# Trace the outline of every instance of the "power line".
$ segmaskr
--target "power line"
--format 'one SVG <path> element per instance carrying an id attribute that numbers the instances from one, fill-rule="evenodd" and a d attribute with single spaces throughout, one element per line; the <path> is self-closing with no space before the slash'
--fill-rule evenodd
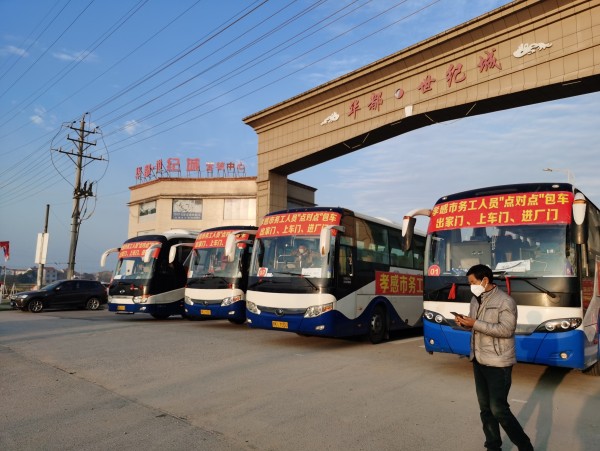
<path id="1" fill-rule="evenodd" d="M 26 55 L 27 55 L 33 46 L 50 27 L 61 14 L 64 10 L 69 4 L 73 0 L 68 0 L 61 10 L 50 20 L 46 26 L 34 39 L 30 39 L 31 37 L 49 15 L 60 2 L 59 0 L 52 7 L 48 12 L 42 16 L 42 20 L 35 26 L 27 37 L 23 40 L 23 44 L 29 42 L 29 46 L 21 51 L 15 59 L 12 65 L 5 70 L 0 76 L 0 80 L 11 71 L 14 66 Z M 7 60 L 0 69 L 7 65 L 9 60 Z"/>
<path id="2" fill-rule="evenodd" d="M 314 59 L 312 62 L 304 64 L 299 68 L 287 74 L 284 74 L 276 79 L 260 86 L 252 88 L 251 84 L 255 83 L 262 78 L 272 74 L 284 67 L 287 64 L 280 64 L 270 69 L 263 68 L 261 73 L 253 77 L 249 77 L 230 87 L 230 89 L 224 91 L 221 95 L 231 93 L 244 87 L 247 88 L 242 95 L 232 101 L 226 102 L 219 106 L 213 107 L 193 117 L 180 122 L 149 136 L 145 136 L 142 140 L 140 134 L 111 143 L 111 152 L 124 149 L 136 143 L 140 143 L 158 135 L 174 129 L 199 118 L 215 110 L 223 107 L 257 92 L 273 84 L 281 81 L 331 56 L 341 49 L 337 49 L 326 56 Z M 234 78 L 234 75 L 239 76 L 250 68 L 263 63 L 268 60 L 267 56 L 274 57 L 278 53 L 273 51 L 284 44 L 280 43 L 263 52 L 264 58 L 257 59 L 241 64 L 228 76 L 223 77 L 215 76 L 215 78 L 207 83 L 201 88 L 184 95 L 173 101 L 168 106 L 162 106 L 145 115 L 142 119 L 147 120 L 158 115 L 163 114 L 189 100 L 206 91 L 210 88 L 214 88 L 227 82 Z M 146 129 L 146 134 L 148 130 L 160 128 L 168 123 L 176 120 L 182 116 L 209 104 L 220 97 L 216 96 L 205 100 L 182 113 L 172 114 L 164 120 Z M 120 91 L 120 96 L 113 96 L 97 106 L 100 108 L 105 106 L 130 92 L 135 88 L 154 76 L 151 72 L 128 86 L 125 90 Z M 250 42 L 210 66 L 212 70 L 228 59 L 238 58 L 250 44 Z M 301 54 L 288 58 L 288 64 L 295 62 L 323 46 L 331 43 L 336 38 L 332 38 L 315 47 Z M 193 47 L 178 55 L 175 61 L 173 58 L 159 66 L 157 70 L 163 71 L 167 66 L 169 67 L 190 54 Z M 115 122 L 124 117 L 122 114 L 117 118 L 108 118 L 104 125 Z M 272 27 L 273 33 L 277 30 L 284 29 L 284 19 L 276 27 Z M 134 143 L 127 144 L 116 148 L 112 146 L 136 139 Z M 346 49 L 363 39 L 364 37 L 340 48 Z M 171 88 L 160 97 L 164 97 L 178 87 Z M 368 36 L 370 36 L 388 27 L 381 27 Z M 280 52 L 287 48 L 289 48 L 294 44 L 290 44 L 280 49 Z M 360 24 L 350 30 L 354 30 L 368 21 L 364 21 Z M 372 20 L 376 17 L 380 17 L 382 13 L 373 16 L 368 20 Z M 346 31 L 346 33 L 336 35 L 337 39 L 350 31 Z M 272 36 L 269 34 L 264 32 L 264 36 Z M 111 132 L 107 136 L 114 135 L 115 132 Z M 238 33 L 238 38 L 244 34 Z M 365 5 L 364 4 L 357 7 L 357 9 Z M 201 42 L 196 42 L 197 47 Z M 260 6 L 267 2 L 261 2 Z M 208 70 L 202 72 L 208 74 Z M 118 110 L 112 110 L 116 114 Z M 136 109 L 142 108 L 144 104 Z M 206 59 L 209 55 L 202 58 Z M 299 32 L 297 36 L 302 35 Z M 289 42 L 289 38 L 285 42 Z M 234 42 L 233 38 L 230 42 Z M 323 2 L 316 2 L 320 4 Z"/>
<path id="3" fill-rule="evenodd" d="M 24 75 L 28 73 L 41 59 L 76 22 L 83 14 L 92 4 L 96 0 L 91 0 L 88 4 L 76 17 L 69 25 L 53 42 L 40 56 L 17 77 L 13 83 L 9 86 L 0 94 L 0 99 L 15 86 L 18 82 L 22 80 Z"/>
<path id="4" fill-rule="evenodd" d="M 82 51 L 79 56 L 68 65 L 56 74 L 41 87 L 38 91 L 31 94 L 24 102 L 34 97 L 30 102 L 22 106 L 23 101 L 18 107 L 23 106 L 19 112 L 23 112 L 25 108 L 32 105 L 34 101 L 42 95 L 46 93 L 60 81 L 64 78 L 86 59 L 103 43 L 128 21 L 135 14 L 150 0 L 138 0 L 140 1 L 114 24 L 89 47 Z M 11 119 L 0 124 L 1 127 L 7 124 Z M 9 114 L 13 111 L 9 111 L 5 114 Z"/>

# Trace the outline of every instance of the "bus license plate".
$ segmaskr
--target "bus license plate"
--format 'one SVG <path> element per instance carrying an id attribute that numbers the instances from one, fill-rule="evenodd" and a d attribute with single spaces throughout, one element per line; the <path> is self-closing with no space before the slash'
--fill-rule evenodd
<path id="1" fill-rule="evenodd" d="M 125 311 L 126 309 L 127 308 L 123 305 L 119 305 L 118 307 L 117 305 L 117 311 Z"/>
<path id="2" fill-rule="evenodd" d="M 200 311 L 201 315 L 209 315 L 210 317 L 211 313 L 211 310 L 205 309 L 201 309 Z"/>
<path id="3" fill-rule="evenodd" d="M 288 322 L 278 321 L 272 321 L 272 327 L 276 328 L 287 329 L 288 329 Z"/>

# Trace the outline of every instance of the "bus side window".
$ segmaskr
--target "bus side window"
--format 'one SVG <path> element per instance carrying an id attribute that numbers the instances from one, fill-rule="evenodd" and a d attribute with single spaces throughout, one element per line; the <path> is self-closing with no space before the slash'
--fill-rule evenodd
<path id="1" fill-rule="evenodd" d="M 422 236 L 414 235 L 411 249 L 407 251 L 402 251 L 401 236 L 400 232 L 390 229 L 389 234 L 391 266 L 406 268 L 413 268 L 422 269 L 424 264 L 423 260 L 425 240 Z"/>
<path id="2" fill-rule="evenodd" d="M 359 251 L 358 256 L 359 260 L 367 262 L 374 262 L 375 260 L 374 256 L 373 251 L 362 249 L 360 250 Z"/>

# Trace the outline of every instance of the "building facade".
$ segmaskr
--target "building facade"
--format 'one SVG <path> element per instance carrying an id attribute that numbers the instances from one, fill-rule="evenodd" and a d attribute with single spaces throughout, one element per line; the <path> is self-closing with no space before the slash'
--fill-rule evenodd
<path id="1" fill-rule="evenodd" d="M 130 187 L 128 238 L 174 229 L 201 230 L 218 226 L 239 225 L 257 225 L 257 188 L 256 177 L 213 177 L 199 178 L 165 177 L 134 185 Z M 287 194 L 287 202 L 288 208 L 307 206 L 314 206 L 315 194 L 316 189 L 288 179 Z"/>

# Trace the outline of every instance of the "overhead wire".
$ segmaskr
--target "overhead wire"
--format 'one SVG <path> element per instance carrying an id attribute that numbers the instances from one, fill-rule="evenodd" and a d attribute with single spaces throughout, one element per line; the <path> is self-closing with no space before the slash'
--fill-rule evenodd
<path id="1" fill-rule="evenodd" d="M 31 31 L 27 37 L 23 40 L 23 44 L 29 43 L 26 48 L 21 50 L 14 60 L 11 66 L 7 68 L 4 72 L 0 74 L 0 80 L 10 72 L 19 61 L 23 59 L 23 56 L 27 54 L 36 43 L 51 26 L 69 4 L 73 0 L 67 0 L 67 3 L 63 7 L 48 23 L 44 28 L 35 38 L 31 39 L 32 36 L 41 25 L 50 15 L 60 2 L 60 0 L 57 1 L 48 12 L 42 15 L 42 19 L 40 21 Z M 8 66 L 10 60 L 8 58 L 0 67 L 1 71 L 7 64 Z"/>
<path id="2" fill-rule="evenodd" d="M 272 86 L 273 82 L 278 82 L 334 55 L 341 50 L 346 49 L 362 41 L 366 37 L 361 37 L 342 47 L 333 51 L 326 55 L 294 71 L 267 83 L 242 95 L 238 95 L 235 99 L 231 101 L 210 109 L 210 110 L 178 123 L 167 130 L 145 137 L 143 141 L 185 124 L 197 119 L 216 109 L 220 109 L 228 105 L 268 87 Z M 323 46 L 328 45 L 333 41 L 344 36 L 359 27 L 387 13 L 392 9 L 406 2 L 405 0 L 395 5 L 337 35 L 333 38 L 310 49 L 292 59 L 285 62 L 249 80 L 245 80 L 245 86 L 266 76 Z M 158 127 L 174 120 L 214 101 L 224 94 L 230 93 L 239 88 L 235 87 L 224 93 L 220 93 L 219 96 L 209 99 L 200 104 L 193 107 L 151 127 L 150 129 Z M 376 30 L 366 36 L 369 37 L 413 16 L 437 3 L 442 0 L 435 0 L 414 12 Z M 128 140 L 142 133 L 142 132 L 112 143 L 111 146 Z M 111 152 L 115 152 L 129 146 L 123 146 L 117 149 L 111 148 Z M 147 133 L 148 129 L 143 132 Z"/>
<path id="3" fill-rule="evenodd" d="M 64 98 L 59 102 L 50 107 L 47 111 L 54 111 L 57 107 L 61 105 L 83 91 L 83 90 L 102 78 L 113 69 L 125 61 L 161 34 L 177 21 L 190 12 L 192 9 L 205 0 L 197 0 L 197 1 L 181 12 L 169 22 L 158 30 L 132 50 L 127 53 L 90 81 L 85 83 L 84 85 L 75 91 L 69 96 Z"/>
<path id="4" fill-rule="evenodd" d="M 221 34 L 268 2 L 270 0 L 258 0 L 253 4 L 260 3 L 253 7 L 248 11 L 248 7 L 240 17 L 235 16 L 231 19 L 222 24 L 193 45 L 170 59 L 139 79 L 113 95 L 99 104 L 90 108 L 91 111 L 97 111 L 104 107 L 106 104 L 110 103 L 136 88 L 165 70 L 211 41 Z"/>
<path id="5" fill-rule="evenodd" d="M 123 25 L 149 1 L 147 0 L 141 0 L 135 5 L 124 15 L 104 33 L 104 34 L 94 41 L 92 49 L 88 51 L 88 54 L 100 45 L 118 29 Z M 30 154 L 19 162 L 0 173 L 0 175 L 14 168 L 20 164 L 27 164 L 30 172 L 31 173 L 32 168 L 30 163 L 32 155 L 41 151 L 46 151 L 49 149 L 41 147 Z M 17 186 L 13 186 L 13 190 L 18 190 L 21 196 L 29 190 L 20 188 L 26 183 L 21 181 Z M 73 64 L 67 67 L 69 71 L 62 70 L 66 73 L 60 78 L 62 79 L 65 75 L 76 67 L 78 63 L 82 61 L 82 59 L 78 59 L 73 66 Z M 14 181 L 18 174 L 15 174 L 12 178 L 8 178 L 3 185 L 0 185 L 0 187 L 5 188 L 9 184 Z M 38 162 L 38 167 L 45 167 L 39 158 L 34 159 Z M 48 175 L 42 179 L 38 178 L 37 181 L 49 179 L 53 177 Z M 61 170 L 65 168 L 56 168 L 60 175 L 62 176 Z M 64 34 L 64 32 L 60 35 Z M 6 194 L 5 190 L 4 194 Z"/>
<path id="6" fill-rule="evenodd" d="M 237 16 L 234 16 L 234 21 L 228 24 L 226 23 L 222 29 L 217 34 L 212 37 L 209 36 L 207 39 L 209 40 L 213 38 L 231 26 L 238 21 L 242 19 L 249 14 L 254 11 L 261 6 L 268 2 L 268 0 L 258 0 L 255 2 L 249 7 L 242 9 L 242 14 L 238 14 Z M 185 52 L 179 55 L 175 60 L 171 61 L 171 64 L 185 56 L 198 48 L 202 45 L 202 43 L 198 44 L 197 42 L 196 45 L 190 49 L 189 49 Z M 21 199 L 25 193 L 29 190 L 30 192 L 31 188 L 23 190 L 24 189 L 20 189 L 25 183 L 26 182 L 21 181 L 16 187 L 13 187 L 13 189 L 19 189 L 19 198 L 20 197 Z M 142 4 L 144 4 L 149 0 L 143 0 L 138 3 L 138 6 Z M 106 39 L 106 32 L 105 34 L 105 38 L 101 40 L 100 44 L 101 43 Z M 8 182 L 13 182 L 14 178 L 13 179 L 9 179 Z M 20 161 L 23 162 L 27 161 L 27 159 L 24 159 Z M 193 6 L 194 6 L 199 3 L 199 1 L 192 5 Z M 123 19 L 122 21 L 121 19 L 121 26 L 124 22 Z M 95 0 L 92 0 L 88 6 L 89 8 L 89 5 Z M 12 200 L 16 200 L 13 195 Z M 61 37 L 64 33 L 64 30 L 62 34 L 61 32 Z M 177 17 L 181 17 L 182 15 L 181 14 Z M 81 17 L 81 12 L 80 14 L 78 17 Z M 70 26 L 67 29 L 74 23 L 73 21 Z M 41 168 L 44 165 L 40 165 Z M 49 177 L 45 177 L 46 180 Z M 4 188 L 7 184 L 5 183 Z M 35 61 L 37 61 L 41 58 L 37 58 L 39 59 Z M 258 5 L 259 6 L 255 6 L 253 5 Z M 6 191 L 3 193 L 6 194 Z M 188 7 L 188 9 L 186 11 L 190 9 Z M 38 179 L 39 183 L 40 179 Z M 0 204 L 2 203 L 0 200 Z M 109 35 L 112 34 L 111 32 Z M 131 9 L 130 12 L 132 11 Z M 14 164 L 13 167 L 15 166 Z M 16 174 L 15 177 L 17 176 Z M 29 186 L 31 185 L 26 185 Z"/>
<path id="7" fill-rule="evenodd" d="M 155 136 L 154 134 L 153 136 Z"/>
<path id="8" fill-rule="evenodd" d="M 18 82 L 23 80 L 24 75 L 27 74 L 60 39 L 76 22 L 91 5 L 93 4 L 95 0 L 91 0 L 85 7 L 75 18 L 61 34 L 53 41 L 51 45 L 46 48 L 26 69 L 26 70 L 18 75 L 13 83 L 0 93 L 0 99 L 15 86 Z"/>
<path id="9" fill-rule="evenodd" d="M 102 123 L 106 125 L 116 122 L 124 117 L 182 87 L 213 69 L 224 62 L 229 60 L 260 42 L 273 34 L 275 31 L 280 29 L 294 20 L 297 20 L 310 12 L 321 4 L 327 0 L 321 0 L 306 8 L 295 16 L 276 26 L 275 28 L 264 33 L 258 38 L 245 45 L 241 48 L 223 58 L 218 62 L 203 68 L 201 71 L 186 79 L 176 85 L 146 101 L 140 106 L 134 108 L 119 114 L 120 115 Z M 252 30 L 248 30 L 228 42 L 192 64 L 187 66 L 171 77 L 167 81 L 173 80 L 180 75 L 186 73 L 192 68 L 203 62 L 211 56 L 219 54 L 228 46 L 232 43 L 239 40 Z M 151 94 L 166 82 L 164 80 L 161 84 L 155 85 L 136 97 L 124 104 L 100 117 L 100 122 L 105 117 L 132 103 L 146 95 Z M 294 0 L 258 23 L 255 27 L 258 28 L 269 20 L 292 5 L 296 0 Z"/>
<path id="10" fill-rule="evenodd" d="M 16 107 L 22 107 L 19 113 L 23 111 L 39 98 L 62 80 L 80 64 L 91 55 L 102 44 L 138 12 L 149 0 L 139 0 L 137 4 L 133 7 L 114 24 L 101 36 L 88 47 L 79 54 L 79 56 L 72 61 L 46 82 L 46 84 L 28 97 Z M 17 116 L 13 115 L 10 119 L 1 124 L 0 127 L 4 126 Z M 32 98 L 33 98 L 29 103 L 22 105 L 23 103 Z M 0 117 L 3 117 L 12 112 L 10 109 L 6 114 Z"/>
<path id="11" fill-rule="evenodd" d="M 325 44 L 314 47 L 310 50 L 300 55 L 288 62 L 275 67 L 268 71 L 248 81 L 246 81 L 226 92 L 227 93 L 239 88 L 241 86 L 246 86 L 251 82 L 253 82 L 270 74 L 293 61 L 295 61 Z M 174 120 L 178 118 L 183 114 L 186 114 L 196 109 L 205 105 L 216 98 L 213 98 L 195 107 L 184 112 L 176 115 L 149 128 L 154 129 Z M 161 131 L 145 138 L 146 139 L 135 141 L 138 143 L 151 138 L 159 134 L 173 129 L 196 119 L 208 113 L 204 112 L 199 115 L 193 117 L 179 123 L 166 130 Z M 276 83 L 286 78 L 319 62 L 335 53 L 334 51 L 326 56 L 320 58 L 309 64 L 307 64 L 296 70 L 280 78 L 276 79 Z M 267 85 L 263 85 L 248 92 L 242 96 L 246 97 L 274 83 L 271 80 Z M 138 83 L 128 86 L 132 90 L 134 85 L 136 87 L 147 80 L 146 78 L 138 79 Z M 214 111 L 214 109 L 222 108 L 227 105 L 236 101 L 241 97 L 215 108 L 213 108 L 209 111 Z M 123 140 L 109 144 L 112 146 L 123 142 L 132 138 L 126 138 Z M 111 150 L 111 151 L 121 150 L 134 144 L 128 144 L 119 148 Z M 361 23 L 361 25 L 375 18 L 381 16 L 382 12 L 372 18 Z M 356 44 L 358 40 L 341 48 L 344 49 Z M 168 111 L 169 108 L 161 107 L 160 112 Z M 371 36 L 377 32 L 381 31 L 381 29 L 368 35 Z M 394 24 L 390 24 L 384 28 L 387 28 Z M 338 36 L 338 37 L 348 33 L 349 31 Z M 176 61 L 170 61 L 171 65 Z M 360 26 L 358 25 L 353 28 L 354 29 Z M 181 97 L 180 99 L 176 102 L 181 102 Z M 327 43 L 331 43 L 331 40 L 326 42 Z M 100 104 L 99 106 L 104 106 L 104 104 Z M 177 61 L 183 57 L 182 55 Z M 426 9 L 424 7 L 420 10 Z M 167 92 L 172 92 L 172 88 L 171 90 Z M 109 101 L 105 104 L 111 103 Z M 137 135 L 131 135 L 134 137 Z M 145 130 L 147 133 L 148 129 Z M 427 6 L 428 8 L 431 4 Z M 393 23 L 399 22 L 397 21 Z M 339 49 L 335 51 L 341 50 Z M 107 99 L 112 100 L 114 99 Z"/>
<path id="12" fill-rule="evenodd" d="M 216 28 L 216 32 L 207 34 L 204 40 L 199 42 L 196 42 L 194 46 L 190 47 L 169 61 L 166 66 L 169 66 L 183 57 L 198 49 L 202 44 L 207 42 L 230 27 L 237 22 L 264 5 L 269 0 L 256 0 L 253 4 L 243 9 L 238 13 L 229 21 L 224 22 L 221 26 Z M 193 7 L 200 3 L 200 0 L 193 4 L 190 8 L 188 8 L 181 14 L 176 17 L 171 23 L 175 20 L 183 16 L 184 13 L 188 11 Z M 127 20 L 124 20 L 125 16 L 128 19 L 132 14 L 133 8 L 123 17 L 118 21 L 122 24 Z M 139 1 L 135 12 L 148 1 L 149 0 Z M 117 98 L 124 93 L 119 93 L 112 97 Z M 114 24 L 111 28 L 112 29 L 116 28 Z M 100 41 L 100 43 L 104 42 L 105 38 Z M 165 68 L 159 68 L 159 71 Z M 139 80 L 137 84 L 140 84 Z"/>
<path id="13" fill-rule="evenodd" d="M 137 51 L 150 42 L 160 34 L 204 0 L 198 0 L 183 11 L 149 38 L 148 38 L 134 49 L 128 53 L 101 73 L 97 75 L 94 79 L 84 85 L 69 96 L 64 98 L 60 102 L 45 110 L 47 113 L 55 110 L 59 106 L 71 99 L 93 83 L 104 76 L 118 65 L 130 57 Z M 0 139 L 6 138 L 11 135 L 16 133 L 30 124 L 30 121 L 26 121 L 20 126 L 14 129 L 10 132 L 4 135 L 0 135 Z M 12 149 L 12 153 L 20 148 L 28 145 L 30 143 L 27 143 Z M 5 155 L 11 152 L 9 149 L 5 152 L 0 152 L 0 156 Z M 53 132 L 49 132 L 44 136 L 50 136 Z M 26 107 L 31 105 L 31 102 L 21 110 L 22 112 Z M 34 100 L 40 99 L 41 93 Z M 47 88 L 44 92 L 47 92 Z M 136 12 L 140 9 L 138 8 Z"/>
<path id="14" fill-rule="evenodd" d="M 202 94 L 212 88 L 222 84 L 255 67 L 260 65 L 268 59 L 301 42 L 315 33 L 348 15 L 372 1 L 368 0 L 365 4 L 358 6 L 339 17 L 334 20 L 325 23 L 319 27 L 316 26 L 329 19 L 358 1 L 358 0 L 344 6 L 333 13 L 317 22 L 283 42 L 276 45 L 267 51 L 263 53 L 262 57 L 257 59 L 253 59 L 243 64 L 237 65 L 235 70 L 231 71 L 226 77 L 218 77 L 182 97 L 167 104 L 141 118 L 138 118 L 139 123 L 146 120 Z M 122 117 L 108 119 L 105 125 L 109 125 Z M 123 130 L 123 126 L 111 132 L 111 135 Z M 305 36 L 295 41 L 290 43 L 294 39 L 304 34 Z M 222 59 L 219 63 L 228 59 L 231 55 Z M 316 27 L 318 27 L 310 33 L 306 33 Z M 277 52 L 273 53 L 273 50 L 280 48 Z M 134 112 L 137 108 L 129 111 Z M 215 68 L 216 65 L 210 66 Z M 283 45 L 289 43 L 288 46 Z"/>

